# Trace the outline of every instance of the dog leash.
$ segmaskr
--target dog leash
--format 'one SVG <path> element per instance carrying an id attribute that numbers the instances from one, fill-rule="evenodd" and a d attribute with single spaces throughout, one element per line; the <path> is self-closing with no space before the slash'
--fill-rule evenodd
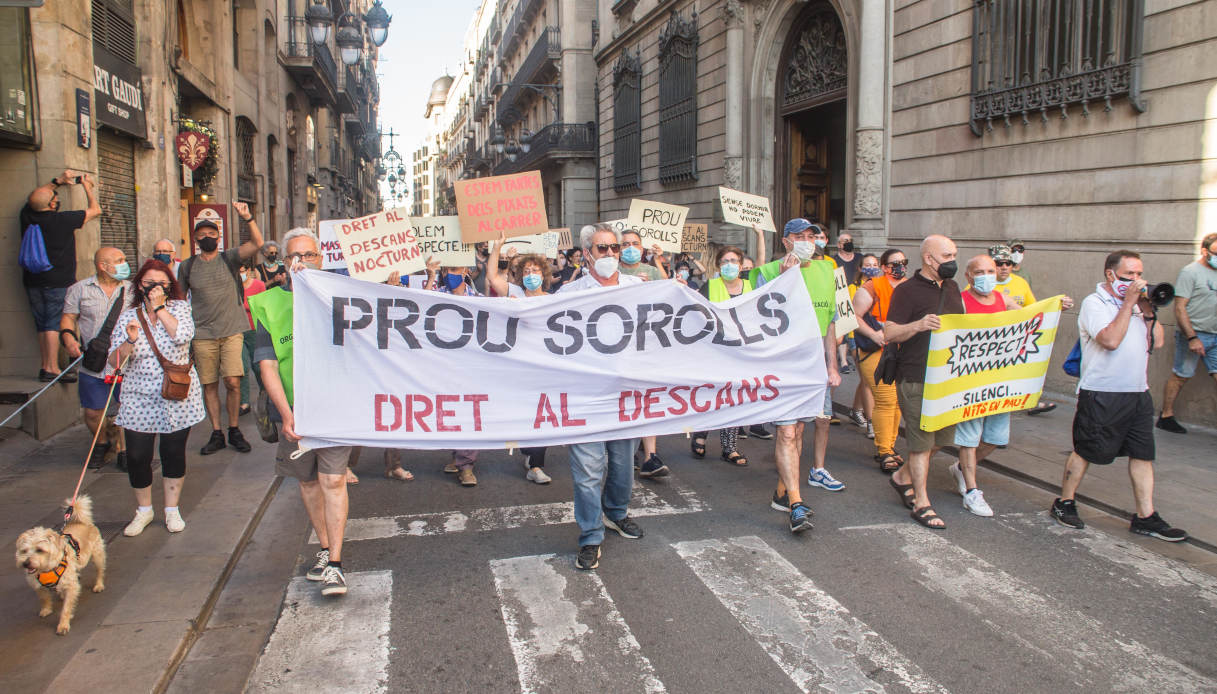
<path id="1" fill-rule="evenodd" d="M 0 427 L 5 425 L 27 407 L 56 383 L 72 368 L 78 364 L 84 357 L 83 351 L 81 356 L 77 358 L 57 375 L 53 380 L 48 383 L 33 396 L 2 421 L 0 421 Z"/>
<path id="2" fill-rule="evenodd" d="M 71 518 L 78 495 L 91 458 L 101 432 L 105 426 L 105 414 L 109 409 L 116 388 L 122 380 L 122 371 L 134 353 L 133 351 L 106 379 L 110 386 L 106 402 L 102 410 L 102 420 L 94 434 L 92 442 L 84 459 L 84 463 L 70 502 L 64 514 L 64 521 L 65 525 Z"/>

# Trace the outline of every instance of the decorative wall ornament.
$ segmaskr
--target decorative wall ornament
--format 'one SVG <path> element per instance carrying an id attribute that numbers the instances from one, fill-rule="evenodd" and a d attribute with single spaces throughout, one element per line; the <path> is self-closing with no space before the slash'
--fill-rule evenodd
<path id="1" fill-rule="evenodd" d="M 742 189 L 742 157 L 726 157 L 724 165 L 724 185 L 729 188 L 740 190 Z"/>
<path id="2" fill-rule="evenodd" d="M 216 132 L 205 123 L 184 117 L 179 123 L 179 133 L 175 140 L 175 148 L 180 161 L 194 172 L 193 177 L 194 186 L 202 190 L 207 190 L 218 171 L 218 138 Z"/>
<path id="3" fill-rule="evenodd" d="M 197 170 L 204 162 L 208 154 L 210 146 L 210 137 L 201 133 L 190 131 L 178 132 L 175 142 L 177 154 L 180 162 L 192 171 Z"/>
<path id="4" fill-rule="evenodd" d="M 831 6 L 826 5 L 807 21 L 787 62 L 783 84 L 783 106 L 811 100 L 818 96 L 844 89 L 847 85 L 848 62 L 846 40 L 842 26 Z"/>
<path id="5" fill-rule="evenodd" d="M 723 5 L 723 16 L 724 22 L 728 28 L 734 28 L 742 25 L 745 11 L 739 0 L 727 0 Z"/>
<path id="6" fill-rule="evenodd" d="M 878 129 L 857 131 L 855 142 L 856 163 L 855 168 L 854 215 L 859 218 L 879 218 L 882 212 L 882 194 L 883 131 Z"/>

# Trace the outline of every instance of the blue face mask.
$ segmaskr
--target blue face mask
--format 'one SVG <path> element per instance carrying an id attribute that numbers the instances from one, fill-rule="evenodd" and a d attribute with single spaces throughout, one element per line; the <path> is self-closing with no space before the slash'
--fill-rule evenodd
<path id="1" fill-rule="evenodd" d="M 113 279 L 121 281 L 129 278 L 131 274 L 129 263 L 125 262 L 119 263 L 114 265 L 114 270 L 109 273 Z"/>
<path id="2" fill-rule="evenodd" d="M 157 260 L 168 265 L 172 262 L 172 258 L 171 254 L 167 253 L 155 253 L 152 257 Z"/>
<path id="3" fill-rule="evenodd" d="M 818 238 L 813 241 L 817 249 L 822 252 L 827 246 L 827 240 Z"/>
<path id="4" fill-rule="evenodd" d="M 523 276 L 522 283 L 525 289 L 529 291 L 534 291 L 540 288 L 543 282 L 542 275 L 537 273 L 530 273 Z"/>
<path id="5" fill-rule="evenodd" d="M 633 246 L 626 246 L 621 251 L 621 261 L 631 265 L 639 262 L 642 257 L 642 250 Z"/>
<path id="6" fill-rule="evenodd" d="M 1209 255 L 1207 262 L 1210 267 L 1217 270 L 1217 255 Z"/>
<path id="7" fill-rule="evenodd" d="M 990 275 L 987 274 L 974 277 L 972 282 L 973 288 L 982 294 L 990 294 L 995 288 L 997 283 L 996 279 L 996 275 Z"/>
<path id="8" fill-rule="evenodd" d="M 446 275 L 445 283 L 447 287 L 450 291 L 454 291 L 463 284 L 464 280 L 463 274 L 450 273 Z"/>
<path id="9" fill-rule="evenodd" d="M 861 271 L 864 276 L 870 278 L 876 278 L 882 274 L 882 269 L 879 267 L 861 267 Z"/>
<path id="10" fill-rule="evenodd" d="M 683 280 L 688 281 L 690 274 L 687 269 L 682 269 L 678 271 L 678 277 Z"/>
<path id="11" fill-rule="evenodd" d="M 725 280 L 734 280 L 739 277 L 740 268 L 738 264 L 729 262 L 727 263 L 723 263 L 720 267 L 720 275 Z"/>

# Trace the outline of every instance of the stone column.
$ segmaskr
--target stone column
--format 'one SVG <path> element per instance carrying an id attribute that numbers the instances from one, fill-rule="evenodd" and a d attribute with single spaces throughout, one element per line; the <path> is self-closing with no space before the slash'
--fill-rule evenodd
<path id="1" fill-rule="evenodd" d="M 855 176 L 853 218 L 850 228 L 859 246 L 869 251 L 877 250 L 887 242 L 883 215 L 885 187 L 884 123 L 885 119 L 885 78 L 887 70 L 887 16 L 886 0 L 861 0 L 860 39 L 858 63 L 857 113 L 855 139 Z"/>
<path id="2" fill-rule="evenodd" d="M 725 137 L 724 186 L 742 191 L 744 187 L 742 174 L 744 129 L 745 89 L 744 31 L 743 26 L 745 9 L 739 0 L 726 0 L 723 6 L 723 15 L 726 32 Z M 753 256 L 756 251 L 754 234 L 746 233 L 747 252 Z"/>

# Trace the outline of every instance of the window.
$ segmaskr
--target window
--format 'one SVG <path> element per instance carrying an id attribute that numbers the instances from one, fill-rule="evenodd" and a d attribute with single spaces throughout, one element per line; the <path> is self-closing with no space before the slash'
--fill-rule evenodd
<path id="1" fill-rule="evenodd" d="M 238 153 L 238 158 L 241 168 L 237 178 L 237 185 L 238 199 L 247 202 L 256 202 L 256 187 L 254 151 L 256 130 L 252 122 L 244 116 L 237 116 L 236 121 L 236 130 Z"/>
<path id="2" fill-rule="evenodd" d="M 117 56 L 133 64 L 136 63 L 134 18 L 133 11 L 133 0 L 92 0 L 92 19 L 93 41 Z"/>
<path id="3" fill-rule="evenodd" d="M 697 121 L 696 96 L 698 34 L 696 12 L 686 21 L 674 10 L 659 37 L 659 178 L 663 184 L 696 178 L 696 155 Z"/>
<path id="4" fill-rule="evenodd" d="M 614 177 L 614 190 L 619 192 L 641 189 L 641 132 L 640 125 L 641 103 L 641 66 L 640 51 L 631 55 L 627 50 L 614 65 L 614 94 L 613 101 L 614 123 L 613 155 Z"/>
<path id="5" fill-rule="evenodd" d="M 1008 128 L 1011 116 L 1018 116 L 1025 126 L 1036 113 L 1046 123 L 1051 109 L 1059 109 L 1062 118 L 1067 117 L 1067 105 L 1081 104 L 1083 115 L 1089 116 L 1089 103 L 1103 101 L 1105 110 L 1112 110 L 1112 98 L 1127 95 L 1138 112 L 1146 109 L 1139 92 L 1143 14 L 1143 0 L 975 0 L 973 17 L 973 43 L 971 128 L 978 137 L 991 128 L 993 119 L 1003 119 Z"/>
<path id="6" fill-rule="evenodd" d="M 35 90 L 35 83 L 30 42 L 30 26 L 28 10 L 23 8 L 0 8 L 0 142 L 11 142 L 23 146 L 38 145 L 38 140 L 36 127 L 38 122 L 34 110 L 38 101 Z"/>

